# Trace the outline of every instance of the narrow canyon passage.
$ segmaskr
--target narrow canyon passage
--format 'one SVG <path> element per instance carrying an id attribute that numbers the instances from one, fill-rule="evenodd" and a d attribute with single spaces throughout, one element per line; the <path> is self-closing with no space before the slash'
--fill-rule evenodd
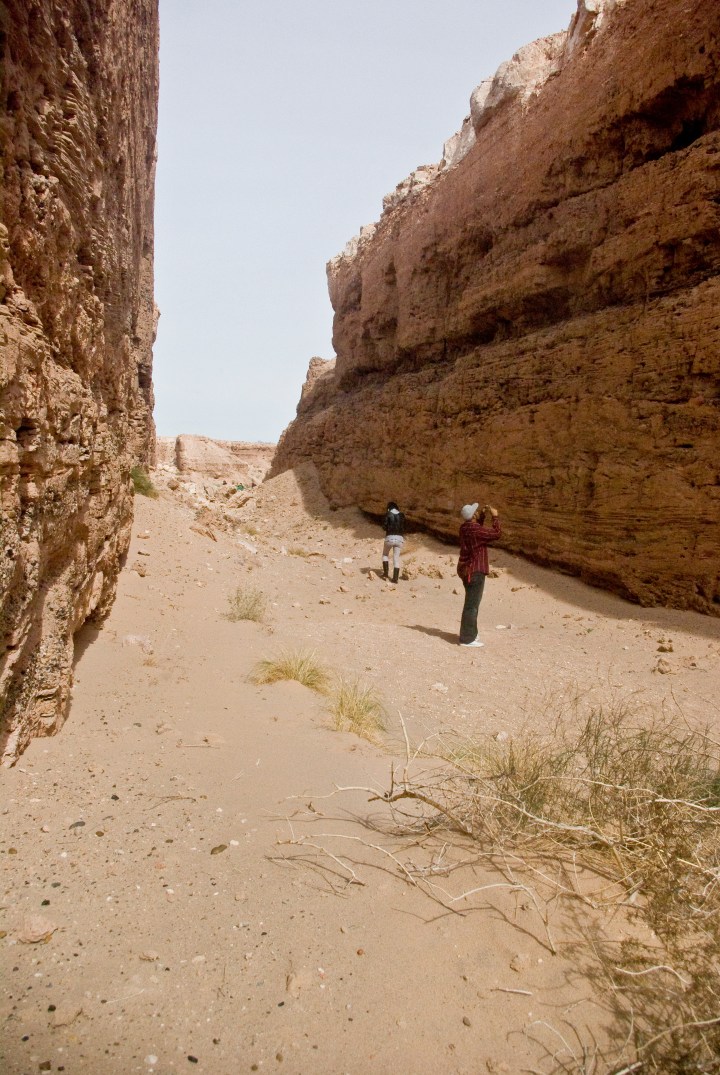
<path id="1" fill-rule="evenodd" d="M 689 720 L 708 719 L 720 681 L 720 623 L 687 612 L 649 612 L 497 552 L 480 620 L 485 649 L 473 654 L 454 644 L 460 608 L 453 547 L 412 535 L 404 560 L 409 577 L 394 587 L 378 578 L 382 531 L 356 511 L 331 511 L 305 470 L 301 482 L 290 472 L 260 486 L 245 507 L 245 525 L 229 529 L 183 485 L 155 501 L 138 496 L 131 549 L 112 612 L 100 631 L 85 631 L 79 642 L 71 714 L 60 736 L 34 741 L 17 766 L 4 772 L 3 834 L 7 936 L 2 947 L 4 1070 L 13 1075 L 32 1070 L 107 1072 L 284 1070 L 294 1072 L 456 1072 L 542 1070 L 559 1045 L 542 1023 L 585 1040 L 617 1041 L 618 1027 L 589 984 L 577 944 L 577 922 L 557 911 L 549 920 L 558 955 L 550 954 L 545 926 L 531 902 L 499 875 L 481 867 L 436 875 L 435 899 L 409 881 L 407 872 L 424 863 L 423 849 L 394 837 L 384 807 L 361 791 L 333 794 L 336 785 L 387 789 L 391 760 L 403 763 L 401 712 L 413 743 L 453 728 L 464 734 L 500 737 L 553 718 L 571 699 L 630 696 L 656 706 L 683 706 Z M 377 745 L 333 729 L 327 700 L 294 681 L 258 687 L 247 680 L 257 661 L 294 648 L 312 652 L 328 669 L 376 688 L 387 709 L 387 730 Z M 240 584 L 258 588 L 269 600 L 266 623 L 228 621 L 228 598 Z M 44 926 L 48 943 L 27 943 L 27 931 Z M 453 896 L 487 884 L 495 887 L 454 904 Z M 465 853 L 448 847 L 447 863 Z"/>

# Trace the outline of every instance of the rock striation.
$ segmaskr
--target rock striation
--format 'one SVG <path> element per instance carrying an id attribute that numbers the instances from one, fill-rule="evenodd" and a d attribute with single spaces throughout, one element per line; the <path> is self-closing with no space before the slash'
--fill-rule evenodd
<path id="1" fill-rule="evenodd" d="M 502 508 L 507 548 L 638 600 L 720 614 L 720 6 L 701 0 L 581 0 L 568 31 L 529 45 L 473 93 L 470 115 L 430 178 L 402 183 L 375 226 L 367 229 L 327 266 L 337 360 L 312 362 L 296 417 L 280 441 L 272 473 L 311 459 L 329 500 L 380 513 L 389 497 L 399 500 L 415 522 L 441 534 L 456 535 L 458 509 L 466 501 L 495 502 Z"/>
<path id="2" fill-rule="evenodd" d="M 177 475 L 228 481 L 247 485 L 256 485 L 262 482 L 270 468 L 276 445 L 268 443 L 254 443 L 216 440 L 204 436 L 183 434 L 176 437 L 157 437 L 156 465 L 175 471 Z"/>
<path id="3" fill-rule="evenodd" d="M 154 450 L 151 368 L 156 316 L 153 298 L 153 205 L 158 85 L 158 0 L 7 0 L 0 9 L 2 68 L 0 258 L 0 754 L 11 761 L 35 735 L 52 733 L 64 719 L 70 694 L 74 634 L 89 617 L 101 617 L 113 599 L 117 574 L 128 546 L 132 509 L 131 466 L 152 461 Z"/>

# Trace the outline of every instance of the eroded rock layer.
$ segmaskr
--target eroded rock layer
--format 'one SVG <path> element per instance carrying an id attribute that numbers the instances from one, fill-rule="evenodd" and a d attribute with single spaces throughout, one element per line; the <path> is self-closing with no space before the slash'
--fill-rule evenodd
<path id="1" fill-rule="evenodd" d="M 182 434 L 176 437 L 158 437 L 156 445 L 156 463 L 175 470 L 178 475 L 224 480 L 248 485 L 261 483 L 269 470 L 276 447 L 274 444 L 216 440 L 205 436 Z"/>
<path id="2" fill-rule="evenodd" d="M 158 80 L 158 0 L 6 0 L 0 12 L 2 196 L 0 207 L 0 653 L 0 747 L 5 760 L 14 758 L 32 736 L 53 732 L 65 715 L 70 690 L 74 632 L 91 616 L 101 616 L 113 598 L 117 573 L 128 545 L 132 510 L 131 465 L 151 462 L 154 450 L 151 371 L 155 318 L 153 295 L 153 200 Z"/>
<path id="3" fill-rule="evenodd" d="M 522 52 L 473 94 L 473 112 L 431 182 L 399 191 L 375 227 L 366 229 L 328 268 L 337 362 L 313 360 L 296 418 L 281 439 L 273 472 L 310 458 L 316 464 L 325 493 L 338 504 L 354 503 L 378 513 L 392 496 L 415 521 L 440 533 L 457 534 L 458 508 L 466 501 L 496 502 L 502 509 L 507 547 L 639 600 L 720 613 L 720 6 L 700 0 L 582 0 L 569 31 Z"/>

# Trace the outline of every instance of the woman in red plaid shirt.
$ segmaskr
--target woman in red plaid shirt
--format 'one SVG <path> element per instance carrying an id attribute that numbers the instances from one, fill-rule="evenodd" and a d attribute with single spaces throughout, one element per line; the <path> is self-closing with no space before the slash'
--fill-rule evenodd
<path id="1" fill-rule="evenodd" d="M 472 647 L 481 647 L 485 644 L 478 639 L 477 619 L 479 607 L 483 594 L 485 579 L 489 572 L 488 554 L 487 546 L 495 542 L 502 535 L 497 510 L 492 506 L 483 507 L 482 512 L 478 511 L 478 503 L 463 506 L 460 513 L 464 521 L 460 527 L 460 553 L 456 572 L 462 580 L 465 590 L 465 598 L 461 621 L 459 642 L 461 646 Z M 492 519 L 490 527 L 483 525 L 486 510 L 490 512 Z"/>

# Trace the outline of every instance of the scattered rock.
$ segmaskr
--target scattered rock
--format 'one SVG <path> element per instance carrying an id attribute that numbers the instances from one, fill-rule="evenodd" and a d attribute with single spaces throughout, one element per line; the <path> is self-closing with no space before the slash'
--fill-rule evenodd
<path id="1" fill-rule="evenodd" d="M 151 654 L 154 652 L 152 643 L 149 637 L 142 635 L 127 634 L 123 637 L 122 642 L 123 647 L 128 646 L 138 646 L 145 654 Z"/>
<path id="2" fill-rule="evenodd" d="M 48 942 L 58 927 L 55 923 L 41 915 L 26 915 L 22 926 L 16 938 L 22 943 L 29 944 L 44 943 Z"/>

